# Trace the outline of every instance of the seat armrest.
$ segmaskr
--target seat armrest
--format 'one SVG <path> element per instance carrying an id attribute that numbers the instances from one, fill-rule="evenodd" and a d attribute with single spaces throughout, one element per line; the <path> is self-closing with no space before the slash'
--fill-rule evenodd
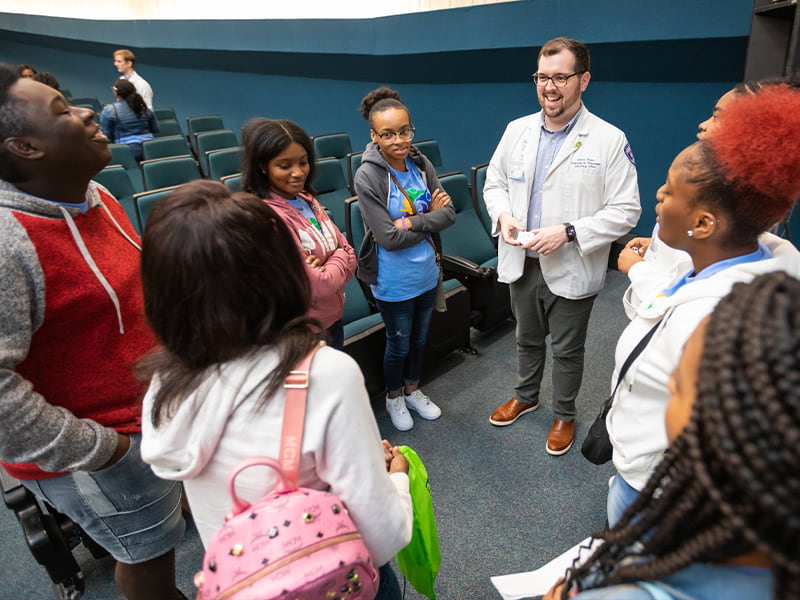
<path id="1" fill-rule="evenodd" d="M 445 254 L 441 256 L 441 265 L 445 274 L 450 274 L 454 276 L 461 276 L 474 277 L 484 279 L 491 279 L 495 274 L 495 269 L 491 267 L 483 267 L 465 258 L 454 255 Z"/>

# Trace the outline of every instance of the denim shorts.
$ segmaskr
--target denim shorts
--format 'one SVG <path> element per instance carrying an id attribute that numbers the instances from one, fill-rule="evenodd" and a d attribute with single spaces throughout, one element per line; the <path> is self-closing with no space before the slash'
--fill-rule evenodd
<path id="1" fill-rule="evenodd" d="M 130 435 L 130 448 L 120 461 L 101 471 L 77 471 L 54 478 L 20 482 L 37 496 L 68 517 L 118 561 L 127 564 L 137 564 L 159 557 L 174 548 L 183 536 L 185 525 L 181 510 L 181 487 L 179 483 L 158 478 L 141 458 L 140 451 L 141 434 Z"/>

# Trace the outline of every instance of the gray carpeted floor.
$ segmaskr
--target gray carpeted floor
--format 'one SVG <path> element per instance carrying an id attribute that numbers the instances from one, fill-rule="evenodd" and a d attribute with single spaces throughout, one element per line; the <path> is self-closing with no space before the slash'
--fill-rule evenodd
<path id="1" fill-rule="evenodd" d="M 512 395 L 516 360 L 512 322 L 484 335 L 473 330 L 472 344 L 480 351 L 477 357 L 453 353 L 438 365 L 427 366 L 423 389 L 443 408 L 443 417 L 430 423 L 415 417 L 415 428 L 405 433 L 395 432 L 380 402 L 375 407 L 380 430 L 392 443 L 409 445 L 417 451 L 428 469 L 440 539 L 442 562 L 436 586 L 439 600 L 499 599 L 488 577 L 536 568 L 604 525 L 606 485 L 614 467 L 590 465 L 580 454 L 579 445 L 601 402 L 608 393 L 616 339 L 626 323 L 620 300 L 628 279 L 616 272 L 609 272 L 607 284 L 595 303 L 587 344 L 585 377 L 578 401 L 578 422 L 576 444 L 564 457 L 550 457 L 543 448 L 551 424 L 549 368 L 545 372 L 541 407 L 507 428 L 493 427 L 487 420 L 494 408 Z M 11 513 L 0 505 L 0 600 L 46 600 L 54 597 L 48 577 L 27 550 L 19 528 Z M 74 551 L 86 574 L 86 600 L 121 598 L 113 582 L 113 560 L 95 561 L 81 546 Z M 191 528 L 178 550 L 178 584 L 188 596 L 193 597 L 192 578 L 200 563 L 202 551 L 196 532 Z M 410 600 L 424 598 L 408 586 L 406 596 Z"/>

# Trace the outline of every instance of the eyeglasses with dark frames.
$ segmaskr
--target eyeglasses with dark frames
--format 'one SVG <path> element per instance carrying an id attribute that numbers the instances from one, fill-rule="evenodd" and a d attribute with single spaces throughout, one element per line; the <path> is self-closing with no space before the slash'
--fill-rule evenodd
<path id="1" fill-rule="evenodd" d="M 537 73 L 532 74 L 532 79 L 535 85 L 542 87 L 546 87 L 549 81 L 553 82 L 554 86 L 559 87 L 565 87 L 570 78 L 584 73 L 586 71 L 581 71 L 569 74 L 558 73 L 552 76 L 548 76 Z"/>
<path id="2" fill-rule="evenodd" d="M 395 136 L 396 137 L 403 141 L 409 141 L 413 139 L 416 130 L 413 126 L 410 128 L 406 128 L 401 130 L 397 132 L 392 131 L 382 132 L 378 132 L 373 129 L 374 133 L 380 138 L 384 141 L 388 142 L 394 140 Z"/>

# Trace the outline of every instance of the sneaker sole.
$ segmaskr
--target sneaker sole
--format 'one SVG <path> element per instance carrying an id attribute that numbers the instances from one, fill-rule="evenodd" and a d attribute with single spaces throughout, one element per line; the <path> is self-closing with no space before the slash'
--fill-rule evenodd
<path id="1" fill-rule="evenodd" d="M 547 453 L 552 456 L 560 456 L 568 452 L 571 448 L 574 442 L 574 438 L 567 447 L 561 450 L 555 451 L 551 449 L 547 443 L 545 448 Z"/>
<path id="2" fill-rule="evenodd" d="M 407 403 L 407 408 L 416 412 L 423 419 L 431 421 L 436 420 L 441 417 L 441 412 L 437 415 L 433 417 L 426 416 L 422 414 L 419 410 L 411 406 Z"/>
<path id="3" fill-rule="evenodd" d="M 518 414 L 512 420 L 504 421 L 499 421 L 495 420 L 490 417 L 489 420 L 490 423 L 496 426 L 501 427 L 510 425 L 517 421 L 520 417 L 526 414 L 534 411 L 539 408 L 539 403 L 522 411 Z"/>
<path id="4" fill-rule="evenodd" d="M 392 423 L 393 427 L 398 431 L 402 432 L 411 430 L 414 426 L 413 421 L 412 424 L 408 427 L 404 428 L 400 427 L 393 422 Z"/>

